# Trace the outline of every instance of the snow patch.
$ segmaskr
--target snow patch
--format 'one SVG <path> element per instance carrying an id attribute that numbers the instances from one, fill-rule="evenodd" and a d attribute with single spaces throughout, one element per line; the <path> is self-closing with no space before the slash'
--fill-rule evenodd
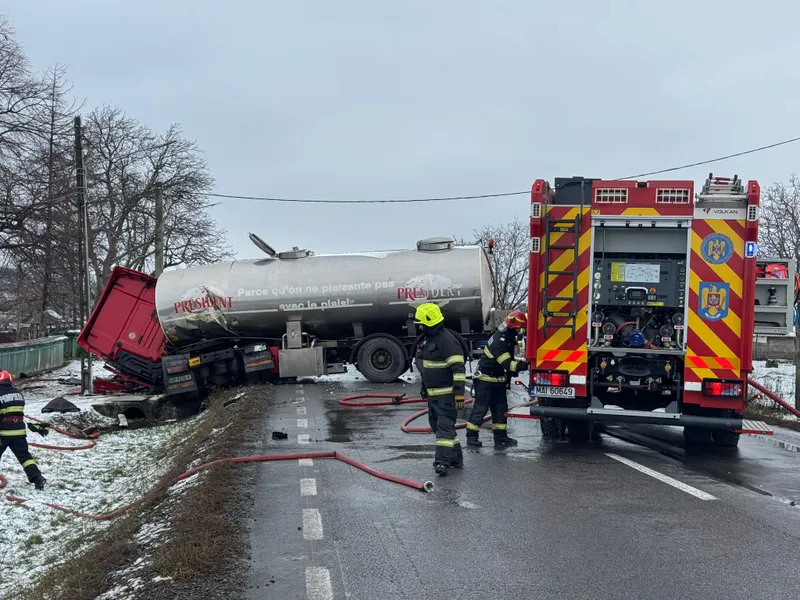
<path id="1" fill-rule="evenodd" d="M 795 391 L 795 364 L 790 362 L 778 362 L 776 367 L 766 367 L 766 361 L 753 361 L 753 370 L 750 377 L 757 382 L 789 403 L 794 405 Z M 768 398 L 764 397 L 756 401 L 765 408 L 779 408 L 778 404 Z M 795 421 L 800 419 L 787 411 L 782 411 L 782 416 L 787 420 Z M 751 390 L 751 394 L 756 394 L 757 390 Z"/>
<path id="2" fill-rule="evenodd" d="M 112 521 L 92 521 L 50 508 L 42 503 L 53 503 L 90 514 L 107 513 L 140 499 L 168 469 L 170 456 L 196 426 L 198 416 L 183 421 L 156 427 L 102 434 L 94 448 L 69 452 L 35 448 L 30 448 L 48 482 L 43 491 L 36 491 L 28 482 L 20 466 L 9 451 L 4 454 L 0 470 L 9 482 L 0 497 L 0 529 L 3 533 L 0 575 L 0 596 L 4 597 L 11 590 L 18 590 L 31 583 L 48 569 L 69 559 L 87 547 L 92 534 L 104 530 Z M 52 422 L 84 424 L 87 418 L 101 422 L 104 418 L 90 408 L 97 397 L 65 396 L 81 409 L 81 413 L 41 414 L 41 408 L 55 396 L 63 395 L 75 386 L 52 382 L 30 383 L 20 380 L 20 386 L 26 399 L 26 414 Z M 29 432 L 28 442 L 54 445 L 82 445 L 82 442 L 51 432 L 46 439 Z M 79 375 L 80 362 L 76 360 L 65 368 L 41 377 L 51 378 Z M 5 494 L 29 498 L 28 502 L 22 505 L 6 501 Z M 158 535 L 146 531 L 140 535 Z"/>

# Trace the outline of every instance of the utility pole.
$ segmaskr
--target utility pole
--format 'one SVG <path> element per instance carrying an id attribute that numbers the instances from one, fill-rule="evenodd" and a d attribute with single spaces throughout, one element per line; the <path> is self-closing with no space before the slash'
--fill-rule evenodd
<path id="1" fill-rule="evenodd" d="M 154 243 L 155 265 L 154 277 L 158 277 L 162 274 L 164 265 L 164 216 L 163 193 L 163 187 L 161 182 L 155 182 L 155 236 Z"/>
<path id="2" fill-rule="evenodd" d="M 90 313 L 91 300 L 90 285 L 89 236 L 88 211 L 85 196 L 85 173 L 83 163 L 82 133 L 81 118 L 77 115 L 74 120 L 75 136 L 75 155 L 77 204 L 79 220 L 80 262 L 82 274 L 81 305 L 80 309 L 82 326 L 87 324 Z M 87 357 L 81 359 L 81 394 L 92 393 L 93 389 L 92 380 L 92 356 L 87 352 Z"/>

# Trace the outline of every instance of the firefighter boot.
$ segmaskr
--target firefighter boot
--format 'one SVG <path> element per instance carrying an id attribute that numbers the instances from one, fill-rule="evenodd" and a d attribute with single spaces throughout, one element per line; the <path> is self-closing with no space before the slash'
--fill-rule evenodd
<path id="1" fill-rule="evenodd" d="M 35 485 L 35 489 L 39 490 L 43 490 L 46 482 L 46 479 L 40 474 L 39 474 L 30 482 Z"/>
<path id="2" fill-rule="evenodd" d="M 443 464 L 435 464 L 434 467 L 435 473 L 440 476 L 445 476 L 447 473 L 447 466 Z"/>
<path id="3" fill-rule="evenodd" d="M 502 430 L 498 431 L 494 431 L 494 443 L 495 447 L 501 447 L 516 446 L 519 442 L 517 440 L 508 436 L 506 430 Z"/>
<path id="4" fill-rule="evenodd" d="M 467 429 L 466 433 L 467 445 L 475 447 L 481 447 L 482 443 L 479 439 L 479 427 L 475 425 L 468 421 L 466 427 Z"/>
<path id="5" fill-rule="evenodd" d="M 463 468 L 463 452 L 460 440 L 456 437 L 453 454 L 453 458 L 450 465 L 454 468 Z"/>

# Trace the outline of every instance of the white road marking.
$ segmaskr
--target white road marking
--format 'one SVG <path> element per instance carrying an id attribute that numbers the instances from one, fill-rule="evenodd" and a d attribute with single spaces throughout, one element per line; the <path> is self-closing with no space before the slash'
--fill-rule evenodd
<path id="1" fill-rule="evenodd" d="M 306 567 L 306 587 L 308 600 L 333 600 L 333 594 L 330 574 L 328 569 L 323 567 Z"/>
<path id="2" fill-rule="evenodd" d="M 301 496 L 317 496 L 317 489 L 316 482 L 315 478 L 303 478 L 300 480 L 301 490 Z"/>
<path id="3" fill-rule="evenodd" d="M 304 539 L 313 540 L 319 540 L 323 538 L 323 529 L 321 517 L 318 509 L 311 508 L 313 509 L 303 509 L 303 533 Z"/>
<path id="4" fill-rule="evenodd" d="M 297 419 L 297 427 L 300 428 L 308 428 L 308 419 L 303 418 L 301 419 Z"/>
<path id="5" fill-rule="evenodd" d="M 297 413 L 301 415 L 303 415 L 307 414 L 307 410 L 306 407 L 297 407 Z"/>
<path id="6" fill-rule="evenodd" d="M 606 453 L 607 456 L 632 468 L 684 492 L 702 500 L 716 500 L 717 498 L 712 495 L 684 483 L 625 458 L 611 453 Z"/>
<path id="7" fill-rule="evenodd" d="M 298 443 L 301 444 L 309 444 L 310 442 L 310 435 L 308 434 L 299 434 L 298 437 Z"/>
<path id="8" fill-rule="evenodd" d="M 310 467 L 314 466 L 313 465 L 313 459 L 307 458 L 301 458 L 303 459 L 299 459 L 299 466 Z"/>

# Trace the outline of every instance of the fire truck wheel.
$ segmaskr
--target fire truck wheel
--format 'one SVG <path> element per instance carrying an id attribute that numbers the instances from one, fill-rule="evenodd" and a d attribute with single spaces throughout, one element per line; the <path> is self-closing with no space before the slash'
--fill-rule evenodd
<path id="1" fill-rule="evenodd" d="M 711 443 L 711 430 L 707 429 L 692 427 L 685 427 L 683 433 L 686 445 L 690 445 L 694 446 L 699 445 L 707 445 Z"/>
<path id="2" fill-rule="evenodd" d="M 714 432 L 713 435 L 714 444 L 719 447 L 737 447 L 739 443 L 740 434 L 732 431 L 719 430 Z"/>
<path id="3" fill-rule="evenodd" d="M 558 438 L 560 434 L 560 424 L 558 419 L 552 418 L 542 418 L 540 421 L 540 426 L 543 438 Z"/>
<path id="4" fill-rule="evenodd" d="M 400 343 L 388 337 L 377 337 L 365 341 L 359 350 L 357 356 L 357 368 L 370 382 L 381 383 L 390 383 L 396 380 L 407 368 L 407 362 L 404 349 Z"/>
<path id="5" fill-rule="evenodd" d="M 568 420 L 566 424 L 567 426 L 567 435 L 570 442 L 579 443 L 584 443 L 590 441 L 590 437 L 591 429 L 589 421 L 579 420 Z"/>

